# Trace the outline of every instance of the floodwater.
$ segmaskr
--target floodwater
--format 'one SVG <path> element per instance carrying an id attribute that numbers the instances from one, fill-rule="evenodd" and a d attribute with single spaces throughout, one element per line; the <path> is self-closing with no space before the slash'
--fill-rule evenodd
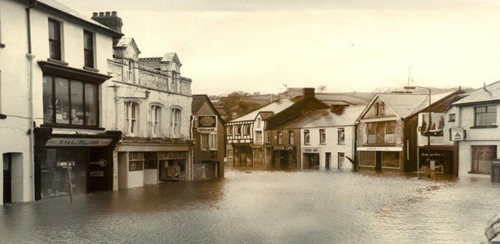
<path id="1" fill-rule="evenodd" d="M 75 196 L 73 204 L 66 198 L 47 199 L 39 202 L 0 206 L 0 243 L 52 243 L 57 242 L 92 243 L 319 243 L 485 243 L 484 230 L 487 220 L 500 212 L 500 184 L 491 183 L 488 179 L 467 178 L 459 179 L 417 179 L 413 176 L 388 173 L 337 171 L 252 171 L 227 169 L 225 179 L 208 182 L 191 182 L 169 183 L 143 188 Z"/>

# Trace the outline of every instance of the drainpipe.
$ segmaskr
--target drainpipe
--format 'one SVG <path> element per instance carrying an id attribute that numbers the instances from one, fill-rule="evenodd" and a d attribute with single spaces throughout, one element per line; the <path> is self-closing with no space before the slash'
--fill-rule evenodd
<path id="1" fill-rule="evenodd" d="M 29 109 L 30 109 L 29 114 L 29 131 L 28 129 L 30 144 L 29 149 L 30 153 L 29 158 L 30 156 L 30 163 L 32 163 L 30 178 L 31 178 L 33 183 L 31 184 L 32 196 L 33 200 L 36 200 L 35 187 L 35 171 L 34 140 L 34 134 L 33 130 L 35 126 L 34 117 L 33 89 L 33 61 L 35 57 L 32 53 L 31 28 L 31 8 L 34 8 L 36 5 L 36 1 L 31 1 L 31 5 L 26 8 L 27 26 L 28 53 L 26 55 L 28 59 L 29 71 L 28 70 L 29 80 L 29 95 L 28 97 L 30 102 Z"/>

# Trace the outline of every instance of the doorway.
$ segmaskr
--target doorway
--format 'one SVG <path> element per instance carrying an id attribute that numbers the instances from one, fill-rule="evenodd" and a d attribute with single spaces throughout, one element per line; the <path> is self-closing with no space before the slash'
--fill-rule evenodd
<path id="1" fill-rule="evenodd" d="M 12 203 L 12 154 L 8 153 L 10 154 L 4 154 L 3 157 L 3 204 L 8 204 Z"/>
<path id="2" fill-rule="evenodd" d="M 325 169 L 330 169 L 331 154 L 332 153 L 329 152 L 325 153 Z"/>

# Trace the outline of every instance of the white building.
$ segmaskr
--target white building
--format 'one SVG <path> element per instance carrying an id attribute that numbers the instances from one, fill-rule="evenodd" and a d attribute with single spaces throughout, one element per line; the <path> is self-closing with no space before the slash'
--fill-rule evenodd
<path id="1" fill-rule="evenodd" d="M 500 131 L 498 127 L 499 116 L 497 112 L 500 104 L 500 82 L 496 82 L 491 84 L 464 94 L 463 98 L 453 103 L 451 108 L 447 111 L 446 116 L 447 121 L 445 131 L 450 130 L 449 139 L 458 143 L 459 151 L 459 176 L 482 176 L 489 177 L 491 170 L 491 166 L 492 160 L 498 158 L 498 149 L 500 146 Z"/>
<path id="2" fill-rule="evenodd" d="M 69 187 L 67 182 L 68 172 L 64 165 L 73 165 L 73 187 L 76 192 L 110 190 L 109 183 L 113 177 L 111 169 L 113 158 L 109 155 L 118 136 L 114 133 L 105 132 L 106 118 L 101 106 L 107 90 L 102 88 L 102 83 L 108 79 L 107 60 L 113 57 L 113 38 L 121 37 L 121 34 L 82 15 L 53 0 L 23 1 L 0 1 L 0 139 L 0 166 L 5 174 L 0 174 L 0 203 L 33 201 L 48 197 L 67 195 Z"/>

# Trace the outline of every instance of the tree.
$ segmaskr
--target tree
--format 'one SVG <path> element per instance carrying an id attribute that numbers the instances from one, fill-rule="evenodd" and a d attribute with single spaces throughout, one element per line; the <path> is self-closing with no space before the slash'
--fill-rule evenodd
<path id="1" fill-rule="evenodd" d="M 316 89 L 320 92 L 318 93 L 322 93 L 327 90 L 327 86 L 323 85 L 320 86 Z"/>

